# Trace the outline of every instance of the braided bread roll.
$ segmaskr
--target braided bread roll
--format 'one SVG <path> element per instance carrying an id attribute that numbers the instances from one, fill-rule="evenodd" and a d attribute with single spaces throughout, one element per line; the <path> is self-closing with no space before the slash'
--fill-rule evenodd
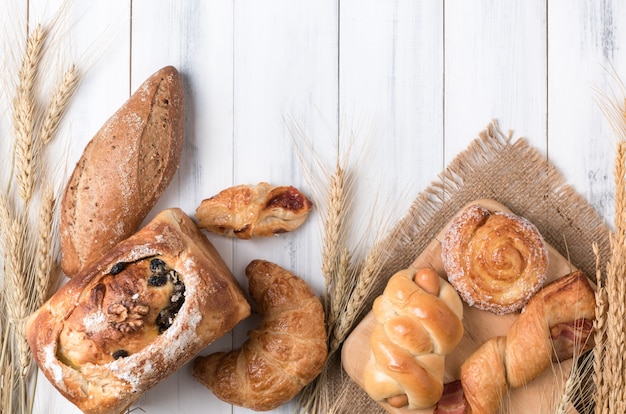
<path id="1" fill-rule="evenodd" d="M 493 212 L 479 205 L 468 206 L 451 224 L 442 241 L 442 261 L 449 281 L 466 303 L 472 306 L 498 314 L 512 313 L 520 310 L 543 285 L 546 280 L 549 256 L 546 243 L 536 227 L 523 217 L 499 211 Z"/>
<path id="2" fill-rule="evenodd" d="M 376 324 L 370 338 L 371 356 L 364 370 L 364 389 L 375 401 L 384 401 L 395 407 L 426 408 L 436 404 L 443 392 L 444 367 L 445 355 L 451 352 L 463 337 L 462 317 L 463 307 L 461 300 L 455 291 L 445 280 L 441 279 L 434 269 L 426 268 L 422 269 L 408 268 L 397 273 L 390 279 L 382 295 L 375 300 L 373 310 L 376 320 Z"/>
<path id="3" fill-rule="evenodd" d="M 496 337 L 489 340 L 476 350 L 461 366 L 461 381 L 466 402 L 470 413 L 496 413 L 503 396 L 509 388 L 521 387 L 536 378 L 555 361 L 563 361 L 592 348 L 592 332 L 595 315 L 595 294 L 586 277 L 581 271 L 575 271 L 547 285 L 531 299 L 511 327 L 506 337 Z"/>
<path id="4" fill-rule="evenodd" d="M 249 291 L 263 317 L 257 329 L 251 331 L 242 348 L 228 353 L 217 353 L 197 358 L 194 363 L 194 376 L 223 401 L 260 411 L 271 410 L 294 398 L 300 391 L 320 373 L 327 356 L 326 334 L 322 304 L 305 281 L 275 264 L 266 261 L 254 260 L 246 267 L 246 274 L 249 279 Z"/>

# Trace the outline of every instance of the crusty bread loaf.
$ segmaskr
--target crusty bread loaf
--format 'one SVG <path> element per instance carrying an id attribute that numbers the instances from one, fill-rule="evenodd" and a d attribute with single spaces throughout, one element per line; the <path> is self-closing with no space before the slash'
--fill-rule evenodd
<path id="1" fill-rule="evenodd" d="M 182 149 L 184 130 L 184 102 L 182 85 L 179 73 L 174 67 L 169 66 L 161 69 L 148 78 L 119 110 L 100 129 L 86 147 L 72 174 L 66 187 L 61 206 L 61 235 L 62 267 L 65 274 L 71 277 L 90 263 L 98 259 L 111 248 L 136 231 L 170 182 L 178 166 Z"/>
<path id="2" fill-rule="evenodd" d="M 35 360 L 43 373 L 62 394 L 85 413 L 99 414 L 120 413 L 140 397 L 142 393 L 175 371 L 210 343 L 230 330 L 250 313 L 250 307 L 240 287 L 219 254 L 188 216 L 178 209 L 170 209 L 162 212 L 134 235 L 118 244 L 100 259 L 77 274 L 28 319 L 27 338 Z"/>

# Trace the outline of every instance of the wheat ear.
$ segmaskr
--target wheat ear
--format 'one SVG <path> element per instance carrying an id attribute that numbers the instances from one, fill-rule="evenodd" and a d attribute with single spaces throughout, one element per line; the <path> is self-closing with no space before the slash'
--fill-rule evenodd
<path id="1" fill-rule="evenodd" d="M 598 359 L 594 362 L 595 402 L 595 412 L 599 414 L 622 413 L 626 412 L 626 402 L 624 398 L 626 391 L 626 373 L 623 356 L 626 351 L 626 334 L 624 330 L 626 291 L 626 283 L 624 278 L 626 274 L 626 114 L 626 98 L 616 99 L 614 94 L 611 98 L 602 93 L 599 105 L 618 138 L 614 168 L 615 192 L 615 207 L 614 230 L 610 237 L 610 254 L 606 266 L 606 278 L 598 277 L 596 326 L 598 330 L 595 337 L 597 340 L 593 356 Z M 624 93 L 624 86 L 618 81 L 622 93 Z"/>
<path id="2" fill-rule="evenodd" d="M 325 280 L 326 291 L 332 284 L 338 269 L 338 261 L 342 250 L 341 243 L 343 223 L 345 218 L 346 194 L 345 170 L 338 162 L 334 171 L 330 178 L 330 182 L 327 203 L 327 210 L 324 227 L 325 233 L 323 242 L 322 261 L 322 270 Z"/>
<path id="3" fill-rule="evenodd" d="M 79 84 L 79 74 L 75 65 L 71 65 L 65 72 L 59 84 L 53 94 L 49 105 L 43 117 L 43 121 L 40 126 L 38 134 L 38 149 L 48 144 L 53 139 L 57 132 L 62 118 L 66 111 Z"/>
<path id="4" fill-rule="evenodd" d="M 42 51 L 46 36 L 44 29 L 41 25 L 37 25 L 27 40 L 26 49 L 23 62 L 18 74 L 18 82 L 16 94 L 13 100 L 13 125 L 15 140 L 15 152 L 18 188 L 20 197 L 27 202 L 31 199 L 35 182 L 33 169 L 35 118 L 35 104 L 34 89 L 38 66 L 41 59 Z"/>
<path id="5" fill-rule="evenodd" d="M 376 243 L 369 251 L 356 275 L 355 285 L 351 291 L 343 292 L 347 299 L 344 306 L 341 310 L 341 315 L 334 327 L 332 338 L 329 351 L 332 353 L 338 350 L 352 328 L 355 320 L 363 312 L 364 299 L 371 291 L 373 285 L 373 281 L 378 277 L 383 263 L 385 249 L 383 243 Z"/>
<path id="6" fill-rule="evenodd" d="M 54 192 L 49 186 L 43 190 L 40 205 L 38 225 L 38 235 L 36 243 L 36 251 L 35 258 L 36 262 L 34 274 L 35 274 L 35 293 L 34 302 L 32 308 L 33 310 L 41 306 L 48 296 L 50 288 L 53 284 L 56 267 L 54 263 L 53 252 L 53 244 L 54 240 L 53 236 L 54 214 L 56 199 Z"/>

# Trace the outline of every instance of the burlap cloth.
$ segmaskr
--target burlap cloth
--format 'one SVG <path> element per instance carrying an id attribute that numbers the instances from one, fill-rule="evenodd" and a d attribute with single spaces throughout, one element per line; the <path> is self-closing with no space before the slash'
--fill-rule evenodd
<path id="1" fill-rule="evenodd" d="M 409 211 L 394 228 L 389 237 L 392 242 L 389 260 L 377 280 L 376 285 L 364 304 L 367 311 L 373 301 L 382 291 L 389 277 L 397 271 L 409 266 L 415 258 L 459 209 L 472 200 L 484 198 L 494 199 L 535 224 L 546 240 L 575 266 L 595 280 L 596 258 L 591 245 L 597 242 L 601 264 L 609 257 L 609 230 L 604 221 L 582 196 L 566 183 L 553 165 L 523 138 L 512 141 L 512 134 L 504 135 L 493 122 L 466 150 L 458 155 L 430 186 L 421 193 L 414 201 Z M 331 368 L 328 378 L 323 382 L 324 392 L 332 401 L 331 413 L 384 413 L 380 406 L 369 398 L 343 371 L 338 352 L 329 361 Z M 355 327 L 365 315 L 365 310 L 350 326 Z"/>

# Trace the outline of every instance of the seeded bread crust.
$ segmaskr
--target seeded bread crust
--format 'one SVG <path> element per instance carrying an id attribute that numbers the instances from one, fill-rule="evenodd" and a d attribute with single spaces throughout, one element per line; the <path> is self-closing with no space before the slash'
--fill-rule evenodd
<path id="1" fill-rule="evenodd" d="M 61 233 L 62 269 L 67 276 L 71 277 L 91 263 L 98 259 L 119 242 L 128 237 L 136 231 L 171 181 L 178 167 L 182 150 L 184 131 L 184 101 L 182 83 L 178 72 L 172 65 L 161 69 L 148 78 L 129 99 L 100 129 L 86 147 L 69 180 L 62 200 L 60 229 Z"/>
<path id="2" fill-rule="evenodd" d="M 121 413 L 150 388 L 174 372 L 212 342 L 229 331 L 240 321 L 250 315 L 250 307 L 241 289 L 217 251 L 189 217 L 179 209 L 170 209 L 162 212 L 137 233 L 117 245 L 99 260 L 80 272 L 67 283 L 47 302 L 28 319 L 27 326 L 27 338 L 36 362 L 45 376 L 64 396 L 86 414 L 98 414 Z M 154 334 L 155 317 L 151 310 L 161 299 L 152 295 L 141 280 L 132 280 L 138 273 L 131 264 L 139 264 L 156 257 L 164 262 L 181 280 L 185 287 L 184 302 L 168 327 L 159 334 Z M 107 341 L 108 351 L 121 350 L 130 352 L 116 352 L 113 357 L 97 355 L 101 341 Z M 62 348 L 63 334 L 79 338 L 68 351 Z M 105 333 L 117 331 L 117 344 L 111 345 L 113 336 Z M 116 283 L 124 283 L 125 289 L 114 289 Z M 104 281 L 120 277 L 119 282 Z M 149 340 L 137 347 L 142 338 Z M 126 316 L 122 321 L 116 315 Z"/>

